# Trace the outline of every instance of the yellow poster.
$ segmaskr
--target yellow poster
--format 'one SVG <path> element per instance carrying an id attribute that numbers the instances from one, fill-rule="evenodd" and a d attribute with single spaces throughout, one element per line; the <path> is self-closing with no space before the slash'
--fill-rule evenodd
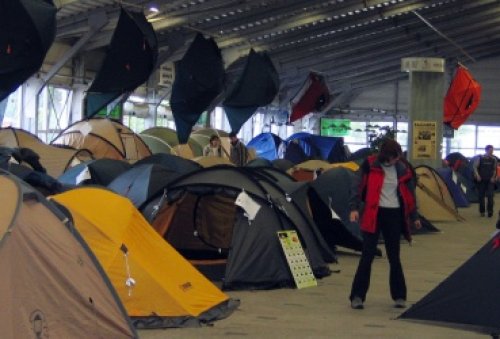
<path id="1" fill-rule="evenodd" d="M 412 147 L 413 153 L 413 159 L 436 159 L 436 142 L 437 126 L 437 122 L 433 121 L 413 121 L 413 143 Z"/>
<path id="2" fill-rule="evenodd" d="M 278 231 L 278 236 L 295 282 L 298 289 L 309 287 L 317 286 L 317 282 L 301 244 L 296 231 Z"/>

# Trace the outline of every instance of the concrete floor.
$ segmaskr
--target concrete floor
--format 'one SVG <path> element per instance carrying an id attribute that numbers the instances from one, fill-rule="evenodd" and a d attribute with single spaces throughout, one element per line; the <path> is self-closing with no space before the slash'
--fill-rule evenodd
<path id="1" fill-rule="evenodd" d="M 393 307 L 388 285 L 388 263 L 386 258 L 376 259 L 373 266 L 371 284 L 364 310 L 352 310 L 348 298 L 354 273 L 359 259 L 358 255 L 350 253 L 340 253 L 338 265 L 332 265 L 332 269 L 340 269 L 341 271 L 319 281 L 318 287 L 300 290 L 284 289 L 265 291 L 255 291 L 227 292 L 230 296 L 241 300 L 241 307 L 228 318 L 217 322 L 208 327 L 158 330 L 143 330 L 138 333 L 143 338 L 275 338 L 426 338 L 454 338 L 487 338 L 487 336 L 471 332 L 395 319 L 402 311 Z M 495 229 L 496 215 L 492 218 L 479 218 L 476 204 L 466 209 L 460 209 L 460 214 L 466 218 L 465 222 L 434 223 L 443 233 L 415 236 L 412 246 L 402 242 L 402 260 L 408 287 L 408 305 L 416 302 L 431 290 L 480 248 L 484 244 Z"/>

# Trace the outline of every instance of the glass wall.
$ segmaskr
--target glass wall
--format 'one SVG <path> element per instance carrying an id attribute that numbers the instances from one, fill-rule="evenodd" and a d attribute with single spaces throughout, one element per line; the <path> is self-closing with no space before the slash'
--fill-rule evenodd
<path id="1" fill-rule="evenodd" d="M 56 87 L 49 85 L 43 89 L 39 96 L 38 104 L 37 135 L 43 141 L 48 143 L 54 139 L 60 132 L 68 126 L 70 119 L 70 114 L 72 95 L 72 91 L 66 88 Z"/>
<path id="2" fill-rule="evenodd" d="M 22 85 L 13 93 L 11 93 L 7 99 L 7 103 L 5 112 L 1 127 L 13 127 L 20 128 L 21 126 L 22 99 Z"/>

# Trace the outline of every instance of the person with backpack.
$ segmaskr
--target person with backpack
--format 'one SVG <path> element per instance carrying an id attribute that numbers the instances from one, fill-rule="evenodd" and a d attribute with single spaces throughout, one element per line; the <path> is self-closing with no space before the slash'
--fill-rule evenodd
<path id="1" fill-rule="evenodd" d="M 474 177 L 476 181 L 476 185 L 478 190 L 479 204 L 479 211 L 481 216 L 485 217 L 485 201 L 487 198 L 487 205 L 486 207 L 489 218 L 493 217 L 494 195 L 494 189 L 497 177 L 497 160 L 493 153 L 494 149 L 492 145 L 487 145 L 485 148 L 485 154 L 479 156 L 474 159 L 473 166 Z"/>
<path id="2" fill-rule="evenodd" d="M 237 166 L 244 166 L 248 161 L 248 150 L 244 144 L 239 140 L 236 133 L 232 131 L 229 135 L 231 147 L 230 152 L 230 159 L 233 164 Z"/>
<path id="3" fill-rule="evenodd" d="M 381 145 L 379 155 L 371 155 L 363 163 L 360 168 L 359 185 L 353 192 L 350 203 L 351 207 L 350 221 L 355 223 L 359 220 L 363 238 L 363 250 L 353 282 L 350 297 L 352 309 L 362 309 L 370 283 L 371 267 L 377 248 L 379 234 L 382 233 L 390 266 L 390 275 L 389 279 L 391 296 L 397 308 L 404 308 L 407 296 L 407 290 L 400 257 L 400 241 L 401 233 L 411 242 L 410 223 L 413 223 L 416 229 L 420 229 L 421 225 L 416 208 L 415 185 L 415 177 L 410 165 L 402 159 L 402 153 L 401 146 L 394 140 L 388 139 Z M 360 219 L 359 211 L 363 201 L 364 208 Z"/>

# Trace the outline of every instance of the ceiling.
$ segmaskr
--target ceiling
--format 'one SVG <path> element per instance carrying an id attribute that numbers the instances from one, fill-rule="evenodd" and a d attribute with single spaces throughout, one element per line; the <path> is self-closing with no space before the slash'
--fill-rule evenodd
<path id="1" fill-rule="evenodd" d="M 83 47 L 86 51 L 101 48 L 109 43 L 120 5 L 131 10 L 144 11 L 157 33 L 160 46 L 160 62 L 180 59 L 197 31 L 215 39 L 222 51 L 227 65 L 238 58 L 247 54 L 250 48 L 268 52 L 280 74 L 281 84 L 280 99 L 285 100 L 296 92 L 310 70 L 321 72 L 326 76 L 330 89 L 337 97 L 336 106 L 346 105 L 354 93 L 407 78 L 407 74 L 401 72 L 401 57 L 444 57 L 451 68 L 457 61 L 470 66 L 478 61 L 500 55 L 500 0 L 236 0 L 159 0 L 155 1 L 135 0 L 120 1 L 108 0 L 54 0 L 59 9 L 57 39 L 72 45 L 89 32 L 98 19 L 106 18 L 106 24 L 86 41 Z M 149 5 L 157 4 L 158 12 L 149 11 Z"/>

